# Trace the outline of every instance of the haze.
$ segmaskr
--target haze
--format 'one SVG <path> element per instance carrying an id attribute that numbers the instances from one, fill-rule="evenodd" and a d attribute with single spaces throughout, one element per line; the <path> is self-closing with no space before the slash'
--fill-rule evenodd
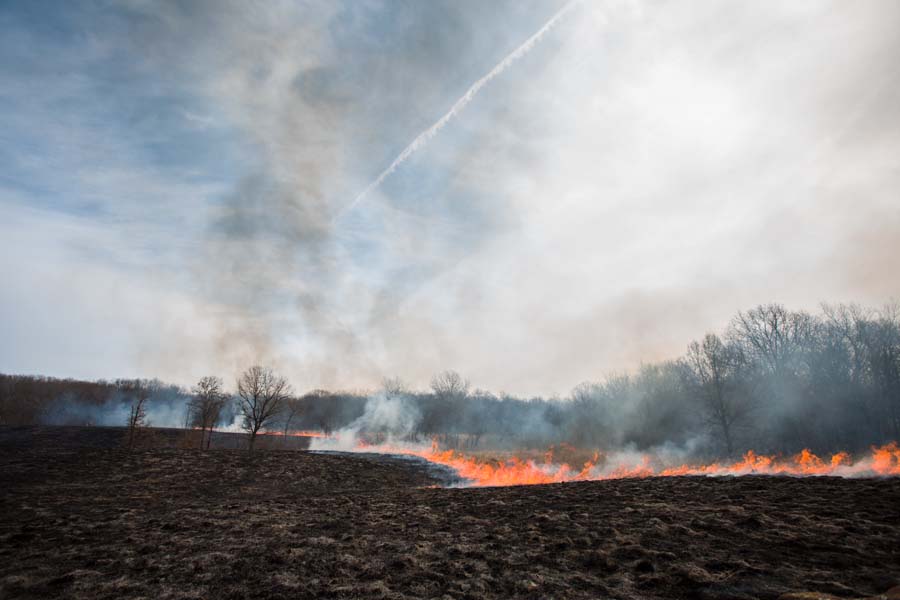
<path id="1" fill-rule="evenodd" d="M 455 368 L 479 387 L 521 394 L 564 394 L 580 381 L 682 354 L 692 338 L 724 328 L 734 313 L 769 301 L 814 311 L 821 301 L 879 305 L 900 294 L 900 4 L 891 0 L 859 2 L 585 2 L 575 4 L 524 53 L 481 87 L 465 106 L 378 182 L 408 145 L 440 120 L 471 88 L 565 8 L 562 2 L 134 2 L 12 3 L 0 5 L 0 353 L 0 371 L 84 378 L 153 377 L 189 385 L 206 373 L 231 376 L 255 361 L 273 364 L 302 389 L 372 387 L 389 375 L 423 387 L 434 372 Z"/>

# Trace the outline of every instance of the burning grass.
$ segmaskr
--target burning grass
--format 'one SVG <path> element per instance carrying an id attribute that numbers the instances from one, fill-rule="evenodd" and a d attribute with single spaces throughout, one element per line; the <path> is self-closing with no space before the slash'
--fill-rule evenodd
<path id="1" fill-rule="evenodd" d="M 0 598 L 444 598 L 776 598 L 785 593 L 810 591 L 846 597 L 870 597 L 900 583 L 900 478 L 660 477 L 477 489 L 440 489 L 419 461 L 369 455 L 342 456 L 275 450 L 258 452 L 253 463 L 239 450 L 143 449 L 129 454 L 113 443 L 109 430 L 82 430 L 61 436 L 0 430 L 0 471 L 4 493 L 0 497 Z M 556 449 L 554 462 L 561 460 L 565 450 Z"/>
<path id="2" fill-rule="evenodd" d="M 795 455 L 787 457 L 761 455 L 749 450 L 740 460 L 705 464 L 685 463 L 671 463 L 671 459 L 649 454 L 588 452 L 563 444 L 553 447 L 541 454 L 533 452 L 484 452 L 464 454 L 454 450 L 441 450 L 436 442 L 429 447 L 417 445 L 372 445 L 360 441 L 357 448 L 362 451 L 415 456 L 454 469 L 470 485 L 478 487 L 493 486 L 526 485 L 648 477 L 750 475 L 829 476 L 847 477 L 900 476 L 900 446 L 895 442 L 871 447 L 871 454 L 854 458 L 844 451 L 822 458 L 806 449 Z"/>

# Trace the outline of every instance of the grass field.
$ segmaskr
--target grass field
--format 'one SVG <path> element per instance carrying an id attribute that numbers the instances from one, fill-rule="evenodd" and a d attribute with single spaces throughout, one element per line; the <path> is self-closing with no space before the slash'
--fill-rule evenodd
<path id="1" fill-rule="evenodd" d="M 223 437 L 207 453 L 183 447 L 176 432 L 157 432 L 156 447 L 127 452 L 121 445 L 122 430 L 94 428 L 0 429 L 0 598 L 286 598 L 775 598 L 790 592 L 811 591 L 845 597 L 872 597 L 900 584 L 900 480 L 766 477 L 718 478 L 674 477 L 483 489 L 447 489 L 434 486 L 446 481 L 416 461 L 381 456 L 320 454 L 274 448 L 257 452 L 252 461 Z"/>

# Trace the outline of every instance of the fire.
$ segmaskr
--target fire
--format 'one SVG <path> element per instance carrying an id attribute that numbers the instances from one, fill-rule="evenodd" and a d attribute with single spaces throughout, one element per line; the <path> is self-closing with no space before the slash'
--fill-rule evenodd
<path id="1" fill-rule="evenodd" d="M 291 431 L 287 433 L 287 437 L 301 437 L 324 438 L 332 437 L 322 431 L 308 430 L 302 430 L 300 431 Z M 264 435 L 281 436 L 286 434 L 282 431 L 265 431 L 260 433 Z"/>
<path id="2" fill-rule="evenodd" d="M 877 473 L 885 475 L 895 475 L 900 473 L 900 448 L 896 442 L 892 442 L 879 448 L 873 447 L 873 468 Z"/>
<path id="3" fill-rule="evenodd" d="M 823 459 L 807 449 L 791 457 L 761 455 L 750 450 L 740 460 L 729 463 L 691 464 L 667 466 L 654 456 L 646 455 L 632 458 L 595 452 L 580 468 L 553 462 L 554 452 L 551 448 L 543 457 L 543 461 L 516 457 L 502 458 L 487 458 L 468 456 L 453 450 L 441 450 L 435 442 L 431 448 L 360 444 L 360 450 L 418 456 L 430 462 L 450 467 L 473 486 L 499 486 L 543 484 L 590 480 L 696 475 L 709 476 L 763 474 L 797 476 L 900 476 L 900 447 L 895 441 L 885 445 L 871 448 L 871 454 L 854 461 L 848 453 L 842 451 Z"/>
<path id="4" fill-rule="evenodd" d="M 322 438 L 331 438 L 332 436 L 321 431 L 311 430 L 302 430 L 298 431 L 291 431 L 287 433 L 287 437 L 299 437 Z M 278 430 L 264 430 L 259 432 L 259 435 L 278 436 L 284 436 L 285 432 Z M 200 427 L 192 427 L 193 430 L 199 431 Z M 214 431 L 222 431 L 224 430 L 214 429 Z"/>

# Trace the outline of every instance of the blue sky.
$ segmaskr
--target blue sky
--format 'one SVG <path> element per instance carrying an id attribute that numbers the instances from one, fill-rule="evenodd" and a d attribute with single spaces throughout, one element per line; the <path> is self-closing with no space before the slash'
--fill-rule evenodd
<path id="1" fill-rule="evenodd" d="M 0 5 L 0 289 L 0 371 L 79 377 L 156 376 L 184 384 L 210 372 L 230 378 L 250 362 L 267 361 L 290 375 L 298 388 L 371 386 L 394 374 L 419 386 L 436 370 L 456 368 L 480 386 L 522 393 L 563 393 L 580 381 L 679 354 L 692 338 L 722 327 L 735 312 L 769 300 L 813 310 L 820 301 L 857 301 L 876 305 L 900 296 L 896 275 L 900 250 L 900 140 L 899 5 L 888 0 L 855 4 L 823 1 L 758 6 L 740 2 L 584 2 L 574 8 L 525 55 L 485 86 L 462 112 L 349 213 L 341 212 L 421 132 L 437 121 L 469 87 L 538 30 L 563 6 L 563 2 L 134 2 L 7 2 Z"/>

